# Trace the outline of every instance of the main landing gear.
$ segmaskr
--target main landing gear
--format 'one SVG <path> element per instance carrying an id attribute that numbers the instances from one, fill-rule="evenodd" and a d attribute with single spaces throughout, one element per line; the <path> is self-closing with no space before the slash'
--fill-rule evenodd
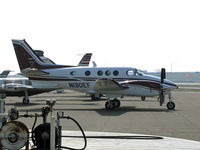
<path id="1" fill-rule="evenodd" d="M 25 92 L 25 97 L 23 99 L 23 104 L 29 104 L 29 102 L 28 91 L 27 90 L 23 91 Z"/>
<path id="2" fill-rule="evenodd" d="M 117 99 L 111 100 L 107 99 L 109 100 L 105 103 L 105 108 L 108 110 L 112 110 L 112 109 L 120 107 L 120 103 L 121 104 L 119 100 Z"/>

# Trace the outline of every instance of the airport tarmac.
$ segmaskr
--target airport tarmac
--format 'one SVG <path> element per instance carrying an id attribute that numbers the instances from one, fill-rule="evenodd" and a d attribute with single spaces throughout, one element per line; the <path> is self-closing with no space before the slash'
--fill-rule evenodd
<path id="1" fill-rule="evenodd" d="M 195 89 L 194 91 L 190 90 L 191 86 L 188 89 L 184 87 L 184 91 L 180 89 L 171 93 L 176 104 L 176 107 L 174 111 L 170 111 L 166 109 L 166 104 L 159 106 L 159 102 L 157 102 L 157 98 L 147 98 L 146 101 L 141 101 L 139 97 L 126 97 L 121 100 L 121 107 L 110 111 L 105 110 L 105 100 L 95 101 L 91 101 L 89 97 L 82 93 L 66 90 L 61 94 L 57 94 L 55 91 L 34 96 L 30 97 L 30 104 L 28 105 L 22 104 L 22 98 L 14 97 L 6 97 L 6 111 L 10 108 L 15 106 L 19 110 L 20 114 L 26 113 L 26 110 L 29 110 L 29 114 L 40 113 L 42 107 L 46 106 L 46 99 L 55 99 L 57 104 L 53 107 L 55 112 L 64 112 L 66 116 L 70 116 L 77 120 L 81 125 L 84 131 L 103 132 L 122 133 L 142 134 L 149 135 L 155 135 L 169 137 L 186 139 L 189 140 L 200 141 L 200 90 Z M 68 120 L 62 120 L 61 122 L 63 130 L 68 131 L 79 131 L 75 124 Z M 27 125 L 29 129 L 31 129 L 34 121 L 34 119 L 21 118 L 19 121 L 23 121 Z M 43 119 L 39 119 L 36 125 L 40 124 Z M 168 99 L 166 99 L 166 103 Z"/>

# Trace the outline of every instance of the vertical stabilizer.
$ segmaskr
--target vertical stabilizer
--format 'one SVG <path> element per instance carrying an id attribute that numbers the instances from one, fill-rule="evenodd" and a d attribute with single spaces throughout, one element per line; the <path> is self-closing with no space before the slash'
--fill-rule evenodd
<path id="1" fill-rule="evenodd" d="M 69 67 L 74 67 L 72 66 L 63 65 L 51 64 L 47 64 L 43 62 L 43 61 L 29 45 L 25 40 L 12 40 L 12 41 L 16 55 L 19 65 L 21 71 L 27 68 L 42 69 L 60 68 Z"/>

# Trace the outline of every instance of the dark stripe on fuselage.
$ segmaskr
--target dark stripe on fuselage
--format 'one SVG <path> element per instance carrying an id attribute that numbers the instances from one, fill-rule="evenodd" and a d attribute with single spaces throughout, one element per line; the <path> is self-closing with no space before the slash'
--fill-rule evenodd
<path id="1" fill-rule="evenodd" d="M 30 80 L 34 80 L 45 81 L 81 81 L 77 79 L 67 78 L 63 78 L 49 77 L 29 77 Z"/>
<path id="2" fill-rule="evenodd" d="M 150 88 L 157 89 L 161 89 L 162 87 L 160 83 L 161 82 L 157 82 L 148 80 L 138 80 L 134 81 L 128 82 L 128 84 L 138 85 L 143 86 Z"/>

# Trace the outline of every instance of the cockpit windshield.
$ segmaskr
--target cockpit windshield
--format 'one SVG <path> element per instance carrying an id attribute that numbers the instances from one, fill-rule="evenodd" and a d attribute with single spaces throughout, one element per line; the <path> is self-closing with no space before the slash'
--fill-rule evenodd
<path id="1" fill-rule="evenodd" d="M 135 75 L 141 76 L 145 75 L 144 74 L 141 70 L 137 69 L 135 69 Z"/>

